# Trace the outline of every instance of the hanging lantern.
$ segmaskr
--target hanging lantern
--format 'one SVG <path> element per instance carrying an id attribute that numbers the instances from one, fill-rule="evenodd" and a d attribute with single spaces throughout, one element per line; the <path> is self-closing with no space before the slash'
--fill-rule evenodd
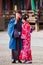
<path id="1" fill-rule="evenodd" d="M 14 5 L 14 10 L 17 11 L 17 5 Z"/>

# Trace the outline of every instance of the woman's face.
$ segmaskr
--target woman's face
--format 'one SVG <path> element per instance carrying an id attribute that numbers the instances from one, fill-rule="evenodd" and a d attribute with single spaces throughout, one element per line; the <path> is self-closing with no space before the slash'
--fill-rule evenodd
<path id="1" fill-rule="evenodd" d="M 26 22 L 23 18 L 22 21 L 24 24 Z"/>

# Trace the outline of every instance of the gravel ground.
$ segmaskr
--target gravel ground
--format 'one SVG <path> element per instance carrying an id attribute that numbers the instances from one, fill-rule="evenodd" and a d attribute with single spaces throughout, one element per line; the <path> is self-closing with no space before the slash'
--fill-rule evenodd
<path id="1" fill-rule="evenodd" d="M 32 45 L 31 45 L 31 48 L 32 48 L 32 56 L 33 56 L 33 61 L 32 61 L 34 63 L 30 64 L 30 65 L 43 65 L 43 31 L 36 32 L 34 31 L 32 34 L 32 35 L 31 35 L 32 37 L 31 37 L 31 43 Z M 9 45 L 9 36 L 8 36 L 7 31 L 4 31 L 4 32 L 0 32 L 0 65 L 14 65 L 11 63 L 11 50 L 9 50 L 8 45 Z M 20 63 L 15 64 L 15 65 L 26 65 L 26 64 L 20 64 Z M 29 65 L 29 64 L 28 65 Z"/>

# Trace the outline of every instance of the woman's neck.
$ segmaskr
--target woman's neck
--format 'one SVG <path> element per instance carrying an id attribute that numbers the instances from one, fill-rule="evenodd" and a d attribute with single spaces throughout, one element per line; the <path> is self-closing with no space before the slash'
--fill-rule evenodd
<path id="1" fill-rule="evenodd" d="M 25 24 L 27 22 L 25 21 L 22 23 Z"/>

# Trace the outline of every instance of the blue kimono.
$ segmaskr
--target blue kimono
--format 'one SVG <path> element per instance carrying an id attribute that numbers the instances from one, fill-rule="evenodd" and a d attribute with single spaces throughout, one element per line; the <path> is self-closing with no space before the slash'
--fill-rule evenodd
<path id="1" fill-rule="evenodd" d="M 10 38 L 9 47 L 11 49 L 17 50 L 16 49 L 16 39 L 12 36 L 15 28 L 14 24 L 16 19 L 14 18 L 12 19 L 11 19 L 8 25 L 8 34 Z M 20 50 L 22 46 L 22 40 L 20 40 Z M 22 27 L 22 21 L 20 19 L 20 24 Z"/>

